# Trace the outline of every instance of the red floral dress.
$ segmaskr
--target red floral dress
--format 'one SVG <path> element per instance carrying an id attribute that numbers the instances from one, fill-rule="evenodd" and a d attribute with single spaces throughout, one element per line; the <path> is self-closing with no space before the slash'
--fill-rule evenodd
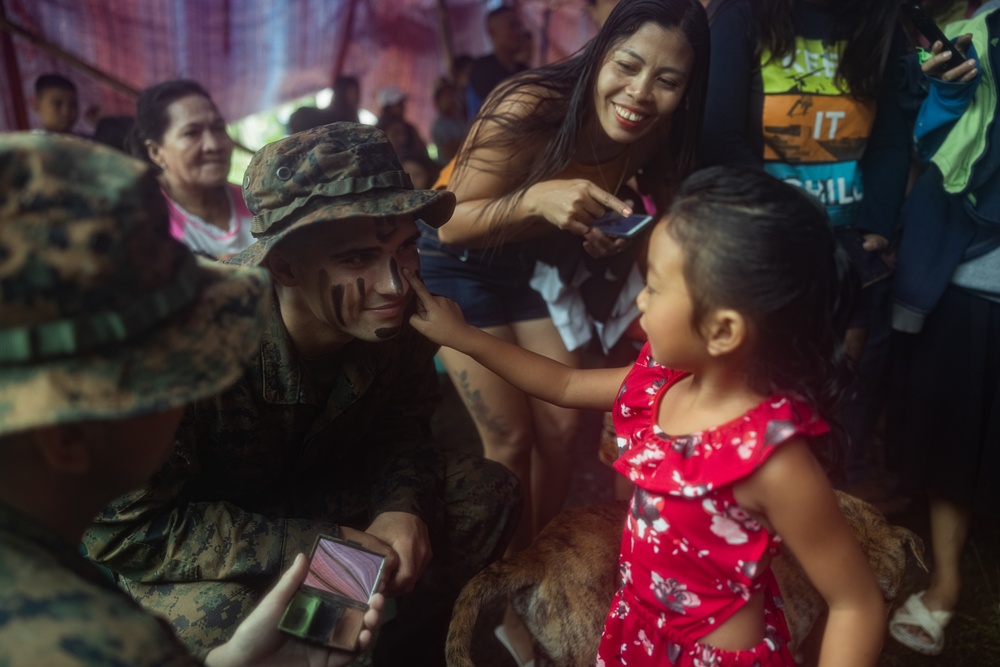
<path id="1" fill-rule="evenodd" d="M 768 399 L 734 420 L 702 432 L 676 437 L 665 435 L 656 424 L 661 397 L 686 374 L 659 366 L 651 357 L 647 343 L 623 384 L 613 413 L 621 455 L 614 466 L 637 485 L 623 534 L 619 567 L 622 582 L 608 613 L 596 665 L 664 665 L 692 667 L 793 665 L 780 598 L 769 564 L 780 548 L 780 537 L 771 534 L 736 503 L 732 485 L 756 471 L 779 446 L 796 436 L 812 437 L 827 432 L 828 426 L 805 403 L 780 396 Z M 696 643 L 740 609 L 756 592 L 764 590 L 766 637 L 755 647 L 734 652 Z"/>

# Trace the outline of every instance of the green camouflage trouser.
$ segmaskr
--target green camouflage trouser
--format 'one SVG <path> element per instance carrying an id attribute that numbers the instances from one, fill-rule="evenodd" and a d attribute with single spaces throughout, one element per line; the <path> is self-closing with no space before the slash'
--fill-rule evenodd
<path id="1" fill-rule="evenodd" d="M 394 644 L 410 643 L 414 637 L 431 646 L 443 665 L 443 644 L 452 605 L 462 587 L 475 573 L 502 555 L 520 517 L 521 491 L 516 478 L 500 464 L 477 457 L 447 453 L 443 530 L 431 528 L 433 558 L 413 592 L 395 601 L 396 617 L 380 628 L 375 663 L 393 665 L 394 658 L 379 659 L 380 654 L 391 655 Z M 200 655 L 225 641 L 276 580 L 236 581 L 205 581 L 147 585 L 118 576 L 119 584 L 141 605 L 166 617 L 187 646 Z M 370 498 L 360 487 L 335 484 L 320 497 L 299 496 L 291 503 L 286 496 L 274 516 L 309 517 L 317 519 L 314 528 L 306 530 L 288 528 L 284 540 L 298 540 L 298 548 L 283 548 L 285 554 L 308 553 L 317 534 L 329 531 L 334 522 L 363 530 L 370 521 L 366 505 Z M 417 646 L 399 646 L 411 659 Z M 371 656 L 366 654 L 355 664 L 370 664 Z M 289 523 L 297 526 L 310 524 L 298 521 Z"/>

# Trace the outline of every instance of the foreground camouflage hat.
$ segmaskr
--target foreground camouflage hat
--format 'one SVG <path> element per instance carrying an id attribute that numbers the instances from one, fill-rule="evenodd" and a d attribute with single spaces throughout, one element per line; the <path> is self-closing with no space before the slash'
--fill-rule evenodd
<path id="1" fill-rule="evenodd" d="M 232 261 L 245 265 L 259 264 L 277 243 L 291 232 L 320 221 L 331 221 L 360 216 L 379 217 L 411 214 L 434 227 L 444 224 L 453 214 L 456 196 L 448 191 L 414 190 L 408 174 L 402 168 L 394 149 L 381 130 L 368 126 L 345 122 L 326 125 L 295 134 L 265 146 L 253 156 L 245 174 L 242 193 L 249 209 L 254 215 L 251 231 L 258 241 Z"/>
<path id="2" fill-rule="evenodd" d="M 198 263 L 188 249 L 169 235 L 165 200 L 147 165 L 110 148 L 64 135 L 18 133 L 0 135 L 0 435 L 58 423 L 126 417 L 169 409 L 217 393 L 241 376 L 241 365 L 256 348 L 270 281 L 265 271 Z"/>

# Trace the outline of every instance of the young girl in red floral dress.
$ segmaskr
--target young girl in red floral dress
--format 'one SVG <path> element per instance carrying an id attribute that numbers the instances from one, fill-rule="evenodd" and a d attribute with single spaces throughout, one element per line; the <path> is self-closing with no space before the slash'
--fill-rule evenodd
<path id="1" fill-rule="evenodd" d="M 691 175 L 650 237 L 647 285 L 637 300 L 647 341 L 634 365 L 624 369 L 573 370 L 465 325 L 455 304 L 430 294 L 410 275 L 421 302 L 411 324 L 435 341 L 464 352 L 526 392 L 559 405 L 613 411 L 621 455 L 614 467 L 636 484 L 621 545 L 620 582 L 605 623 L 596 665 L 746 666 L 792 665 L 788 634 L 770 562 L 783 545 L 793 553 L 830 608 L 820 650 L 820 665 L 875 665 L 885 629 L 884 604 L 873 573 L 838 508 L 830 482 L 810 448 L 830 432 L 826 420 L 849 384 L 843 341 L 858 286 L 847 257 L 838 249 L 822 208 L 806 194 L 759 171 L 720 166 Z"/>

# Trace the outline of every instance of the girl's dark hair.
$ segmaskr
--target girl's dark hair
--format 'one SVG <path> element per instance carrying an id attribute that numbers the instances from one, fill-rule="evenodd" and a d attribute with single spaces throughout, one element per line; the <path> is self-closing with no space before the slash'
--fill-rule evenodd
<path id="1" fill-rule="evenodd" d="M 211 98 L 207 91 L 197 82 L 182 79 L 168 81 L 149 87 L 142 91 L 137 99 L 135 123 L 125 142 L 126 148 L 129 153 L 152 164 L 145 144 L 148 139 L 159 144 L 170 123 L 167 110 L 171 104 L 180 99 L 193 95 L 204 97 L 211 102 Z"/>
<path id="2" fill-rule="evenodd" d="M 840 59 L 836 75 L 837 84 L 856 98 L 869 99 L 876 97 L 879 91 L 898 15 L 899 0 L 835 0 L 827 5 L 833 17 L 832 41 L 845 41 L 846 45 Z M 758 56 L 766 50 L 771 54 L 770 61 L 780 61 L 795 55 L 795 7 L 804 0 L 759 0 L 754 2 L 758 37 Z"/>
<path id="3" fill-rule="evenodd" d="M 479 148 L 500 149 L 514 153 L 529 146 L 540 157 L 527 167 L 507 174 L 518 186 L 497 201 L 497 215 L 502 218 L 510 213 L 528 188 L 560 173 L 568 166 L 582 138 L 582 130 L 594 115 L 593 94 L 599 72 L 611 50 L 650 22 L 666 29 L 680 29 L 694 53 L 694 63 L 683 99 L 672 115 L 667 145 L 652 162 L 643 166 L 643 181 L 653 183 L 677 183 L 694 169 L 701 128 L 709 65 L 710 38 L 706 13 L 699 0 L 624 0 L 617 5 L 596 37 L 569 59 L 527 71 L 503 82 L 489 97 L 478 115 L 477 122 L 459 156 L 458 165 L 467 164 L 472 151 Z M 500 110 L 506 97 L 520 92 L 538 100 L 535 113 L 520 116 Z M 484 164 L 487 170 L 496 170 L 497 164 Z M 530 92 L 540 87 L 544 93 Z M 488 133 L 482 129 L 493 125 Z"/>
<path id="4" fill-rule="evenodd" d="M 752 168 L 714 167 L 697 172 L 683 184 L 669 212 L 666 230 L 683 249 L 685 279 L 693 304 L 694 327 L 714 308 L 732 308 L 749 320 L 755 345 L 747 370 L 749 384 L 757 393 L 793 395 L 807 402 L 829 421 L 848 394 L 852 373 L 845 349 L 845 334 L 859 288 L 856 271 L 845 253 L 837 244 L 821 204 L 800 189 Z"/>

